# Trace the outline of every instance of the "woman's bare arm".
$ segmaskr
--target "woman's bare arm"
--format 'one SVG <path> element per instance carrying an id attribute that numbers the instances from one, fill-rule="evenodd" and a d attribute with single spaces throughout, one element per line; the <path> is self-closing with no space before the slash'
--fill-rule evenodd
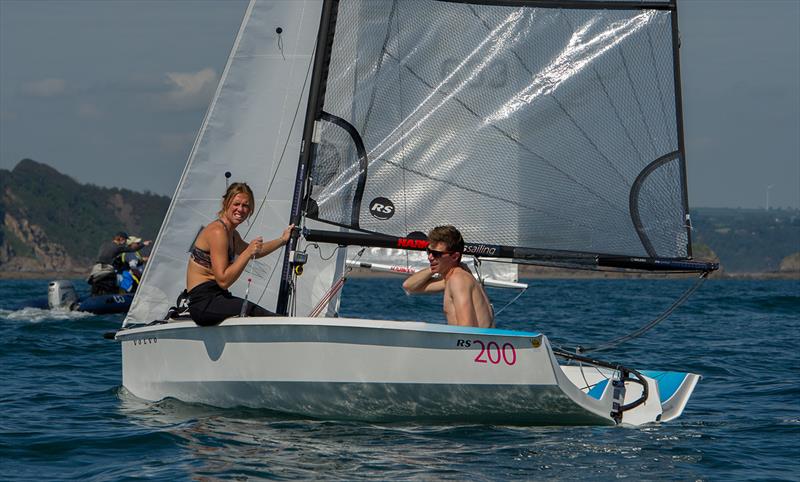
<path id="1" fill-rule="evenodd" d="M 285 228 L 280 237 L 263 243 L 262 247 L 256 255 L 256 258 L 260 258 L 269 254 L 273 252 L 283 246 L 287 244 L 290 238 L 293 227 L 294 229 L 294 224 L 290 224 L 287 228 Z"/>
<path id="2" fill-rule="evenodd" d="M 216 282 L 222 289 L 228 289 L 241 275 L 250 259 L 258 250 L 261 244 L 260 237 L 250 243 L 243 249 L 239 252 L 239 256 L 230 264 L 228 257 L 228 238 L 227 233 L 221 225 L 213 225 L 207 228 L 206 237 L 209 245 L 212 270 Z M 234 235 L 234 243 L 237 243 L 237 232 Z M 239 245 L 234 247 L 238 249 Z"/>

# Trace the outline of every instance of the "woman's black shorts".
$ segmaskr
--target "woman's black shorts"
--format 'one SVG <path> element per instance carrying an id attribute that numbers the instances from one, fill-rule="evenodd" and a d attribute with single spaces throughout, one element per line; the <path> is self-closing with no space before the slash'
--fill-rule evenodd
<path id="1" fill-rule="evenodd" d="M 198 285 L 188 292 L 189 300 L 189 310 L 191 317 L 198 325 L 207 326 L 215 325 L 228 318 L 241 315 L 243 303 L 246 303 L 245 316 L 275 316 L 275 314 L 253 303 L 232 295 L 228 290 L 224 290 L 214 281 L 208 281 Z"/>

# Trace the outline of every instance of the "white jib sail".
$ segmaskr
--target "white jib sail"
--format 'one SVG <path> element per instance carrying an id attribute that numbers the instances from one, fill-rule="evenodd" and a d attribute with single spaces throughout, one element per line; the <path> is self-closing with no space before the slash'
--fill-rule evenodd
<path id="1" fill-rule="evenodd" d="M 277 237 L 288 224 L 300 147 L 315 43 L 321 11 L 321 0 L 253 0 L 249 5 L 217 90 L 205 117 L 157 238 L 140 286 L 123 325 L 146 323 L 162 318 L 184 288 L 189 249 L 200 228 L 215 220 L 228 182 L 245 181 L 253 188 L 256 200 L 255 212 L 249 222 L 239 226 L 239 232 L 246 241 L 258 236 L 270 239 Z M 275 309 L 283 256 L 281 250 L 249 264 L 248 269 L 230 289 L 235 295 L 243 296 L 250 278 L 249 300 L 271 310 Z M 328 288 L 338 271 L 334 257 L 328 262 L 310 262 L 304 275 L 298 280 L 296 305 L 298 315 L 306 314 Z M 229 181 L 225 176 L 226 171 L 232 173 Z"/>

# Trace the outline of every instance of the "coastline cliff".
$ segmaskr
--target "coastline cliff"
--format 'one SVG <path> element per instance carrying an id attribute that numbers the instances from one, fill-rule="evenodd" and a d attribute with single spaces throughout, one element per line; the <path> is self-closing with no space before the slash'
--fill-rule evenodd
<path id="1" fill-rule="evenodd" d="M 169 205 L 169 198 L 147 192 L 142 193 L 124 189 L 106 188 L 80 183 L 45 164 L 24 158 L 10 171 L 0 169 L 0 278 L 32 278 L 81 277 L 88 272 L 100 244 L 121 230 L 146 239 L 154 239 Z M 719 262 L 721 267 L 714 277 L 749 278 L 800 278 L 800 210 L 784 209 L 697 208 L 692 210 L 693 229 L 692 233 L 694 258 Z M 587 271 L 568 271 L 536 266 L 522 266 L 520 276 L 527 278 L 604 278 L 649 276 L 638 273 L 625 274 Z"/>
<path id="2" fill-rule="evenodd" d="M 46 165 L 29 159 L 23 159 L 10 171 L 0 169 L 0 272 L 11 278 L 15 273 L 22 277 L 28 277 L 37 273 L 87 273 L 100 244 L 112 237 L 115 232 L 122 230 L 150 240 L 156 235 L 169 203 L 168 197 L 116 188 L 104 188 L 88 184 L 82 184 Z"/>

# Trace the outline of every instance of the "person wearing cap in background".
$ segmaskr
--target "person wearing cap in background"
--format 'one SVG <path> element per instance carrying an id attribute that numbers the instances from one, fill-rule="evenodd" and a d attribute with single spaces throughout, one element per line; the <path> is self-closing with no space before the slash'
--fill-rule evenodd
<path id="1" fill-rule="evenodd" d="M 120 231 L 111 240 L 102 244 L 98 252 L 96 263 L 113 265 L 114 259 L 122 253 L 135 252 L 145 246 L 149 246 L 150 241 L 143 241 L 137 237 L 129 237 L 126 232 Z M 129 238 L 132 241 L 128 242 Z"/>
<path id="2" fill-rule="evenodd" d="M 134 252 L 149 244 L 149 241 L 127 244 L 128 233 L 121 231 L 115 234 L 112 240 L 103 243 L 100 247 L 97 257 L 87 281 L 92 287 L 91 291 L 93 295 L 102 294 L 114 294 L 120 292 L 117 286 L 116 273 L 113 265 L 115 260 L 121 253 Z"/>
<path id="3" fill-rule="evenodd" d="M 141 247 L 133 251 L 125 251 L 118 255 L 122 263 L 129 268 L 136 271 L 140 274 L 142 272 L 144 263 L 146 262 L 149 256 L 150 241 L 142 241 L 142 238 L 135 236 L 128 236 L 125 242 L 126 246 L 131 247 L 137 245 Z"/>
<path id="4" fill-rule="evenodd" d="M 115 259 L 113 265 L 117 272 L 117 283 L 121 291 L 131 293 L 135 291 L 139 284 L 145 263 L 149 257 L 151 241 L 142 241 L 141 237 L 133 236 L 128 236 L 125 243 L 129 247 L 137 245 L 141 247 L 139 250 L 122 252 Z"/>

